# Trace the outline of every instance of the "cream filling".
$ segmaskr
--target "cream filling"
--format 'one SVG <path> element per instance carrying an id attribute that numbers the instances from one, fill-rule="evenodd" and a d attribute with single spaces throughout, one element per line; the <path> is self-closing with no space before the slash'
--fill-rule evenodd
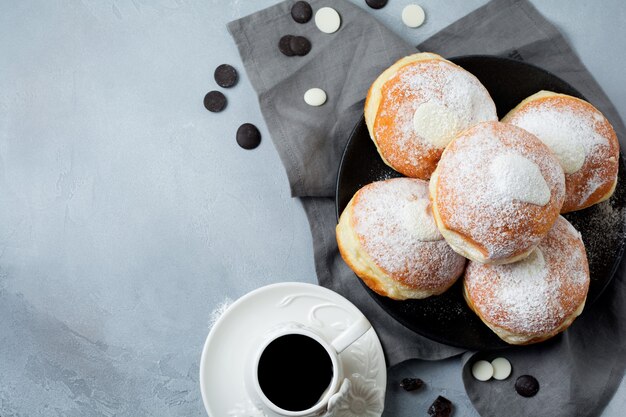
<path id="1" fill-rule="evenodd" d="M 461 124 L 459 118 L 456 114 L 445 107 L 432 102 L 425 102 L 417 107 L 413 116 L 413 127 L 416 133 L 429 144 L 438 149 L 445 148 L 461 128 Z"/>
<path id="2" fill-rule="evenodd" d="M 382 97 L 382 88 L 384 84 L 396 74 L 398 70 L 404 66 L 415 62 L 435 59 L 440 60 L 444 60 L 441 56 L 431 53 L 417 53 L 405 57 L 397 61 L 379 75 L 370 88 L 368 100 L 367 100 L 364 113 L 367 126 L 371 137 L 375 138 L 373 130 L 376 116 Z"/>
<path id="3" fill-rule="evenodd" d="M 429 184 L 429 190 L 432 203 L 432 210 L 435 221 L 440 232 L 446 241 L 453 250 L 462 256 L 476 262 L 484 264 L 507 264 L 519 261 L 527 257 L 536 247 L 532 247 L 520 254 L 510 258 L 500 259 L 494 260 L 485 255 L 474 245 L 460 234 L 446 227 L 438 212 L 436 191 L 438 178 L 438 169 L 436 169 L 431 177 Z"/>
<path id="4" fill-rule="evenodd" d="M 496 156 L 489 165 L 489 170 L 491 175 L 496 193 L 509 201 L 515 200 L 540 206 L 544 206 L 550 201 L 551 195 L 550 189 L 537 164 L 519 154 L 513 153 L 507 153 Z"/>
<path id="5" fill-rule="evenodd" d="M 402 211 L 402 215 L 404 220 L 403 224 L 404 228 L 418 240 L 424 242 L 443 240 L 443 238 L 436 225 L 429 207 L 430 203 L 427 198 L 421 198 L 407 203 Z"/>
<path id="6" fill-rule="evenodd" d="M 456 280 L 450 280 L 449 285 L 436 290 L 420 290 L 406 285 L 395 280 L 380 268 L 371 258 L 362 246 L 353 226 L 352 208 L 352 199 L 341 216 L 336 229 L 337 239 L 342 250 L 342 255 L 348 258 L 347 262 L 352 265 L 355 273 L 360 277 L 364 276 L 370 279 L 377 281 L 385 295 L 391 298 L 400 300 L 409 299 L 421 299 L 440 294 L 447 290 Z"/>
<path id="7" fill-rule="evenodd" d="M 556 156 L 566 174 L 572 174 L 580 170 L 584 164 L 587 154 L 585 147 L 581 144 L 575 141 L 567 134 L 554 128 L 554 126 L 527 126 L 523 123 L 519 124 L 515 123 L 520 127 L 524 128 L 539 138 Z M 508 124 L 511 117 L 520 109 L 528 103 L 541 98 L 565 95 L 543 90 L 528 97 L 521 102 L 501 120 Z"/>

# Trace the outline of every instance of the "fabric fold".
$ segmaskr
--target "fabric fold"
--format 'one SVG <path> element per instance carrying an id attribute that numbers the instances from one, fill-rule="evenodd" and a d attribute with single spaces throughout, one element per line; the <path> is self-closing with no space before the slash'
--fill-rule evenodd
<path id="1" fill-rule="evenodd" d="M 408 329 L 390 316 L 373 300 L 340 256 L 335 236 L 336 219 L 334 198 L 302 198 L 301 200 L 307 214 L 314 241 L 316 271 L 320 285 L 327 287 L 341 294 L 355 304 L 366 316 L 370 320 L 380 339 L 384 349 L 388 367 L 410 359 L 439 360 L 463 353 L 464 349 L 454 347 L 438 343 L 417 334 Z"/>
<path id="2" fill-rule="evenodd" d="M 292 195 L 299 197 L 334 197 L 337 168 L 350 131 L 363 109 L 355 105 L 364 99 L 371 84 L 382 71 L 402 56 L 415 52 L 414 48 L 378 22 L 366 11 L 346 1 L 318 0 L 309 1 L 314 10 L 327 6 L 335 8 L 342 18 L 340 31 L 331 35 L 320 32 L 313 22 L 298 25 L 290 16 L 290 8 L 293 2 L 288 0 L 251 15 L 229 23 L 228 28 L 237 45 L 248 76 L 258 95 L 262 113 L 289 179 Z M 312 50 L 304 57 L 286 57 L 280 53 L 277 46 L 280 38 L 287 34 L 304 36 L 312 42 Z M 328 103 L 319 107 L 310 107 L 303 100 L 304 92 L 313 87 L 322 88 L 328 95 Z"/>
<path id="3" fill-rule="evenodd" d="M 258 95 L 261 109 L 275 146 L 285 167 L 293 196 L 300 197 L 308 218 L 313 239 L 315 266 L 320 284 L 341 294 L 354 303 L 371 321 L 381 340 L 389 367 L 410 358 L 436 360 L 461 354 L 464 350 L 440 344 L 415 334 L 390 317 L 369 295 L 339 255 L 335 235 L 336 218 L 334 196 L 338 166 L 350 133 L 362 115 L 364 98 L 371 83 L 386 68 L 401 57 L 417 51 L 378 21 L 370 13 L 344 0 L 311 0 L 313 10 L 329 5 L 340 12 L 343 23 L 338 33 L 331 35 L 321 33 L 312 22 L 302 25 L 292 21 L 289 11 L 293 1 L 288 0 L 230 23 L 228 28 L 236 43 L 247 73 Z M 566 333 L 540 345 L 511 348 L 503 352 L 465 353 L 462 377 L 469 397 L 482 416 L 597 416 L 607 404 L 623 377 L 626 364 L 626 291 L 626 264 L 622 263 L 614 281 L 599 301 L 585 312 Z M 606 115 L 624 144 L 626 129 L 615 108 L 559 31 L 526 0 L 494 0 L 442 30 L 418 46 L 419 50 L 435 52 L 446 57 L 479 54 L 498 55 L 529 62 L 552 72 L 571 84 Z M 505 381 L 478 382 L 471 377 L 470 365 L 479 358 L 491 358 L 505 355 L 514 365 L 513 375 Z M 313 45 L 311 52 L 303 57 L 285 57 L 277 49 L 278 39 L 287 34 L 307 36 Z M 526 373 L 534 375 L 541 383 L 538 396 L 529 399 L 518 396 L 513 388 L 516 377 Z M 303 102 L 303 93 L 314 86 L 327 91 L 328 103 L 314 109 Z"/>

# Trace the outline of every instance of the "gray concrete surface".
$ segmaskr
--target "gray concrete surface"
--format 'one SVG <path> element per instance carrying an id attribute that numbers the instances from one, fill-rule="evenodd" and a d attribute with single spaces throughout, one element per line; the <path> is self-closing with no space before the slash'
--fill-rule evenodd
<path id="1" fill-rule="evenodd" d="M 216 116 L 202 108 L 203 94 L 216 87 L 211 74 L 217 65 L 228 61 L 243 72 L 237 52 L 224 26 L 227 22 L 272 4 L 275 0 L 241 1 L 193 0 L 0 0 L 0 416 L 204 416 L 197 380 L 199 356 L 213 310 L 228 298 L 234 299 L 259 286 L 280 281 L 315 281 L 308 224 L 300 204 L 290 198 L 286 177 L 266 130 L 253 91 L 245 76 L 236 87 L 225 92 L 230 102 L 226 111 Z M 626 13 L 622 1 L 534 1 L 540 11 L 560 28 L 625 118 Z M 391 370 L 386 416 L 425 415 L 426 406 L 439 394 L 445 393 L 457 404 L 456 416 L 476 416 L 463 392 L 458 359 L 441 362 L 410 362 Z M 392 0 L 386 8 L 373 13 L 414 45 L 486 1 L 482 0 L 420 0 L 427 13 L 427 23 L 416 31 L 401 26 L 400 11 L 409 0 Z M 255 123 L 266 137 L 255 151 L 242 151 L 234 142 L 235 129 L 243 122 Z M 394 384 L 406 374 L 416 374 L 429 382 L 429 390 L 412 396 L 398 390 Z M 602 416 L 618 417 L 626 406 L 625 384 Z"/>

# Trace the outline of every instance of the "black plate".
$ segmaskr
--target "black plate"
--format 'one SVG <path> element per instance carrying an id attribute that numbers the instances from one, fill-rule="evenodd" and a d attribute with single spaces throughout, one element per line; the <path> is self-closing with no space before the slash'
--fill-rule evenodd
<path id="1" fill-rule="evenodd" d="M 378 295 L 366 287 L 371 296 L 393 317 L 408 328 L 435 341 L 472 350 L 498 349 L 509 346 L 497 337 L 467 306 L 462 295 L 461 279 L 453 287 L 442 295 L 420 300 L 397 301 Z M 624 212 L 626 205 L 626 173 L 623 159 L 620 157 L 619 178 L 616 192 L 610 200 L 587 209 L 564 215 L 581 232 L 588 254 L 591 276 L 587 307 L 596 301 L 612 279 L 622 257 L 626 227 Z M 498 116 L 502 117 L 523 99 L 541 90 L 551 90 L 585 99 L 576 89 L 553 74 L 535 66 L 518 61 L 491 56 L 467 56 L 450 59 L 475 75 L 489 91 L 497 107 Z M 338 174 L 336 196 L 337 217 L 341 213 L 351 198 L 362 186 L 375 181 L 402 176 L 382 162 L 369 135 L 364 119 L 361 119 L 352 132 L 343 155 Z"/>

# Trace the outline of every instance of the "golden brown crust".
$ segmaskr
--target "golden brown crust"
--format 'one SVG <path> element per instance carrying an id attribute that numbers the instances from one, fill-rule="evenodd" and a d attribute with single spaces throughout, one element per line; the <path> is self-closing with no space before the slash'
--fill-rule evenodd
<path id="1" fill-rule="evenodd" d="M 375 278 L 375 273 L 362 269 L 360 265 L 357 265 L 356 257 L 354 257 L 348 247 L 347 238 L 343 238 L 341 226 L 346 226 L 351 224 L 351 210 L 353 210 L 353 201 L 356 194 L 349 203 L 340 218 L 340 220 L 336 228 L 337 240 L 339 251 L 343 259 L 353 272 L 371 289 L 380 295 L 392 298 L 382 285 L 380 281 Z"/>
<path id="2" fill-rule="evenodd" d="M 384 159 L 390 163 L 394 169 L 403 174 L 410 177 L 428 180 L 435 169 L 443 151 L 443 149 L 434 148 L 418 141 L 410 141 L 407 145 L 407 149 L 400 149 L 397 145 L 397 137 L 394 131 L 396 115 L 394 112 L 388 112 L 384 114 L 379 114 L 374 125 L 374 130 L 376 133 L 376 141 L 380 154 L 384 155 Z M 407 157 L 407 153 L 418 155 L 418 164 Z M 391 83 L 387 83 L 383 88 L 383 96 L 388 95 L 388 91 Z M 405 100 L 408 99 L 394 94 L 393 99 L 398 100 Z M 382 106 L 386 103 L 383 101 Z"/>
<path id="3" fill-rule="evenodd" d="M 417 53 L 401 58 L 380 74 L 368 90 L 365 103 L 364 111 L 364 115 L 367 127 L 371 137 L 374 138 L 373 127 L 380 104 L 381 100 L 381 89 L 386 82 L 396 74 L 397 70 L 407 65 L 422 61 L 433 60 L 444 60 L 441 56 L 431 53 Z"/>
<path id="4" fill-rule="evenodd" d="M 503 118 L 503 122 L 513 124 L 532 131 L 541 140 L 543 134 L 527 124 L 522 118 L 532 112 L 536 112 L 538 116 L 547 111 L 562 111 L 577 118 L 578 123 L 590 123 L 594 131 L 606 140 L 606 145 L 595 145 L 591 151 L 585 158 L 584 163 L 578 171 L 565 174 L 566 186 L 566 197 L 560 213 L 565 213 L 586 208 L 610 198 L 615 188 L 618 174 L 619 158 L 619 143 L 615 132 L 609 121 L 591 104 L 583 100 L 567 95 L 555 93 L 548 91 L 542 91 L 527 98 L 512 110 Z M 589 192 L 592 186 L 594 191 Z"/>
<path id="5" fill-rule="evenodd" d="M 589 270 L 584 246 L 579 234 L 564 218 L 559 217 L 551 231 L 538 247 L 531 257 L 524 261 L 506 265 L 487 265 L 476 263 L 470 263 L 464 276 L 464 296 L 470 308 L 479 316 L 482 321 L 504 340 L 512 344 L 529 344 L 548 339 L 566 329 L 581 312 L 584 306 L 589 286 Z"/>
<path id="6" fill-rule="evenodd" d="M 374 274 L 368 273 L 359 269 L 356 264 L 352 259 L 342 241 L 338 240 L 339 251 L 343 259 L 350 268 L 359 278 L 363 280 L 366 285 L 375 292 L 380 295 L 395 299 L 392 295 L 386 291 L 380 282 L 375 278 Z"/>
<path id="7" fill-rule="evenodd" d="M 527 256 L 551 228 L 559 214 L 564 198 L 564 185 L 563 174 L 557 160 L 545 145 L 532 135 L 521 129 L 498 122 L 483 122 L 459 134 L 447 147 L 431 180 L 430 189 L 434 215 L 439 229 L 450 245 L 459 253 L 477 262 L 498 264 L 515 262 Z M 501 203 L 491 198 L 495 191 L 493 184 L 494 179 L 489 174 L 489 164 L 496 156 L 509 153 L 513 151 L 530 159 L 538 166 L 550 190 L 550 199 L 546 205 L 538 205 L 516 200 Z"/>
<path id="8" fill-rule="evenodd" d="M 343 211 L 336 229 L 336 233 L 339 250 L 342 257 L 348 265 L 366 285 L 379 294 L 394 299 L 424 298 L 433 295 L 440 294 L 449 288 L 462 273 L 466 261 L 449 247 L 438 232 L 432 220 L 429 207 L 427 184 L 423 180 L 404 178 L 398 178 L 367 185 L 357 192 Z M 420 229 L 419 209 L 427 221 L 429 215 L 432 226 L 421 231 L 412 228 Z"/>
<path id="9" fill-rule="evenodd" d="M 528 345 L 542 342 L 547 340 L 566 330 L 581 313 L 585 304 L 584 300 L 577 310 L 565 319 L 560 327 L 543 335 L 526 338 L 518 335 L 487 322 L 480 312 L 474 305 L 467 292 L 467 289 L 464 283 L 463 290 L 463 296 L 469 308 L 493 331 L 503 340 L 509 344 L 520 345 Z"/>
<path id="10" fill-rule="evenodd" d="M 451 111 L 452 117 L 450 139 L 459 131 L 477 121 L 490 120 L 497 120 L 495 106 L 487 91 L 474 76 L 455 64 L 434 53 L 419 53 L 401 59 L 381 74 L 369 89 L 365 104 L 365 118 L 370 135 L 383 161 L 392 168 L 409 177 L 428 180 L 435 169 L 444 147 L 431 143 L 415 132 L 412 126 L 412 118 L 418 106 L 431 101 L 444 103 L 442 106 Z M 417 87 L 406 80 L 419 80 L 415 83 L 424 82 L 425 86 Z M 443 90 L 452 84 L 456 87 Z M 455 84 L 449 80 L 455 80 Z"/>

